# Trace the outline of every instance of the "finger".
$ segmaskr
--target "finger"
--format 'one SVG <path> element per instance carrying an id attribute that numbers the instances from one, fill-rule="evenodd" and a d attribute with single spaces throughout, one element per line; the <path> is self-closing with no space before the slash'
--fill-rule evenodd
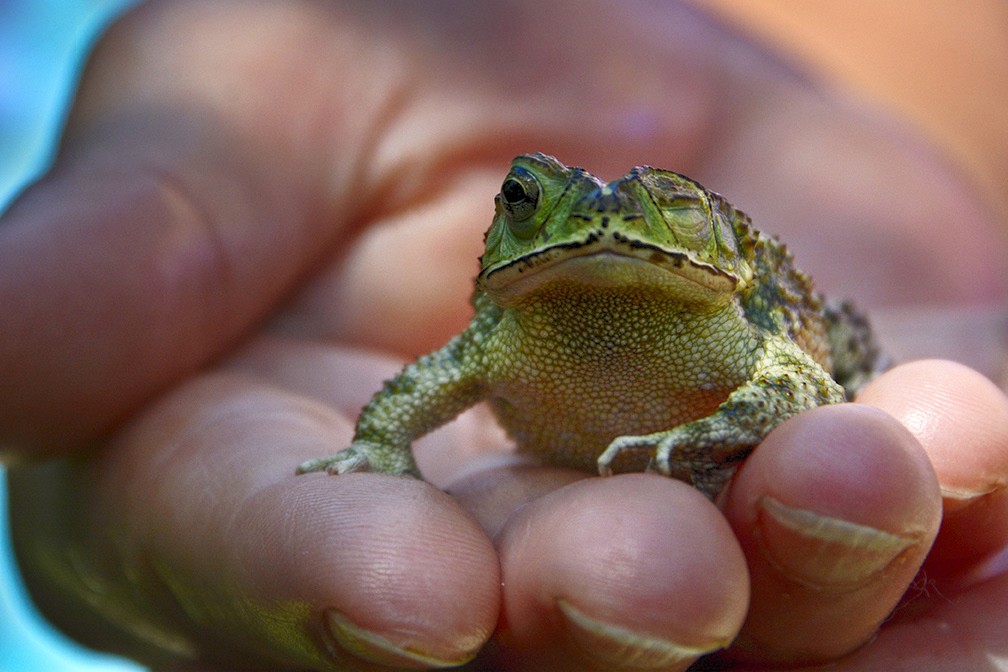
<path id="1" fill-rule="evenodd" d="M 503 576 L 504 604 L 494 657 L 486 663 L 497 669 L 660 669 L 684 669 L 699 656 L 727 645 L 740 627 L 747 603 L 746 574 L 741 554 L 722 516 L 701 494 L 684 484 L 657 476 L 640 474 L 579 481 L 530 503 L 509 519 L 497 539 Z"/>
<path id="2" fill-rule="evenodd" d="M 1008 574 L 1003 574 L 955 595 L 954 600 L 941 593 L 934 594 L 925 618 L 918 614 L 908 618 L 898 618 L 886 623 L 875 640 L 850 655 L 827 666 L 803 667 L 793 672 L 877 672 L 881 670 L 912 670 L 916 672 L 943 672 L 953 670 L 997 671 L 1008 630 Z"/>
<path id="3" fill-rule="evenodd" d="M 933 577 L 944 578 L 963 574 L 978 562 L 1005 547 L 1008 541 L 1008 399 L 994 384 L 973 370 L 953 362 L 932 360 L 915 362 L 898 367 L 875 380 L 862 391 L 858 401 L 879 407 L 901 421 L 919 440 L 933 464 L 940 483 L 944 506 L 942 527 L 926 566 Z"/>
<path id="4" fill-rule="evenodd" d="M 0 305 L 4 305 L 5 325 L 0 342 L 0 448 L 46 452 L 95 437 L 153 395 L 218 354 L 260 320 L 328 251 L 352 220 L 353 200 L 349 191 L 356 145 L 366 133 L 340 133 L 343 124 L 371 118 L 362 99 L 324 124 L 285 124 L 278 104 L 296 119 L 299 109 L 341 108 L 333 91 L 353 97 L 352 88 L 314 86 L 290 73 L 317 66 L 319 54 L 308 47 L 326 44 L 326 24 L 304 4 L 243 3 L 238 19 L 215 3 L 147 3 L 109 33 L 90 62 L 55 168 L 14 203 L 0 225 Z M 184 51 L 176 48 L 178 34 L 190 35 Z M 331 217 L 331 203 L 339 201 L 343 217 Z M 222 43 L 229 44 L 227 59 L 220 59 Z M 192 67 L 206 61 L 215 67 Z"/>
<path id="5" fill-rule="evenodd" d="M 940 518 L 940 499 L 936 479 L 924 452 L 903 426 L 875 408 L 853 404 L 817 408 L 781 424 L 750 457 L 733 483 L 725 504 L 725 513 L 745 552 L 752 581 L 752 602 L 745 626 L 729 654 L 734 658 L 760 662 L 799 663 L 835 659 L 868 641 L 899 600 L 914 577 L 936 534 Z"/>
<path id="6" fill-rule="evenodd" d="M 577 481 L 593 477 L 588 473 L 576 470 L 520 462 L 516 459 L 490 459 L 487 466 L 470 468 L 461 478 L 448 482 L 446 490 L 476 519 L 493 539 L 499 535 L 513 514 L 526 505 L 554 491 Z"/>
<path id="7" fill-rule="evenodd" d="M 350 423 L 317 404 L 238 378 L 221 376 L 188 386 L 159 404 L 86 467 L 66 468 L 59 480 L 43 467 L 27 467 L 11 472 L 15 542 L 33 592 L 57 624 L 93 645 L 111 646 L 125 637 L 90 630 L 93 622 L 105 620 L 128 631 L 146 662 L 193 659 L 220 665 L 261 667 L 265 660 L 277 665 L 331 669 L 358 668 L 364 660 L 392 666 L 419 667 L 458 664 L 471 657 L 492 632 L 498 612 L 499 578 L 495 552 L 482 529 L 447 496 L 421 481 L 375 475 L 293 477 L 293 465 L 349 438 Z M 40 492 L 51 493 L 50 502 L 38 502 Z"/>

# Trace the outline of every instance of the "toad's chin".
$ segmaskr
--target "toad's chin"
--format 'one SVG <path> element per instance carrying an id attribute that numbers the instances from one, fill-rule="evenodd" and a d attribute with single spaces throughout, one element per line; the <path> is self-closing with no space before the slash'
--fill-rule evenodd
<path id="1" fill-rule="evenodd" d="M 684 252 L 670 252 L 654 246 L 639 243 L 622 245 L 618 250 L 606 245 L 588 243 L 573 248 L 559 245 L 540 250 L 503 265 L 483 270 L 478 279 L 479 285 L 499 306 L 513 305 L 545 293 L 579 291 L 633 289 L 659 293 L 684 303 L 706 305 L 724 304 L 741 288 L 742 282 L 738 277 L 712 265 L 697 261 Z"/>

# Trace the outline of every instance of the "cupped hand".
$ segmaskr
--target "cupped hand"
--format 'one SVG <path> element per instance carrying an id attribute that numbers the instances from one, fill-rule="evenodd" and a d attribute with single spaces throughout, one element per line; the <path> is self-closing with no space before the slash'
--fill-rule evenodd
<path id="1" fill-rule="evenodd" d="M 53 170 L 15 201 L 0 225 L 0 297 L 6 328 L 0 342 L 0 448 L 8 459 L 14 546 L 35 601 L 58 626 L 89 645 L 125 653 L 156 667 L 360 669 L 449 665 L 516 669 L 683 668 L 700 656 L 735 642 L 712 666 L 843 659 L 847 669 L 871 669 L 879 661 L 978 659 L 1005 623 L 1006 580 L 981 562 L 1005 543 L 1008 403 L 990 383 L 961 367 L 931 362 L 894 370 L 865 391 L 861 404 L 816 410 L 784 424 L 753 455 L 717 508 L 681 483 L 646 474 L 602 479 L 514 462 L 486 415 L 476 411 L 417 445 L 422 470 L 454 498 L 425 482 L 373 475 L 294 477 L 297 463 L 347 445 L 356 411 L 405 358 L 435 347 L 466 324 L 471 277 L 502 171 L 513 154 L 540 149 L 609 177 L 646 162 L 689 173 L 747 210 L 761 228 L 781 234 L 826 291 L 849 293 L 870 304 L 1003 299 L 1004 287 L 991 217 L 942 162 L 891 124 L 865 118 L 687 8 L 628 4 L 570 8 L 561 3 L 468 3 L 148 2 L 101 40 L 86 70 Z M 920 579 L 914 579 L 936 533 L 943 499 L 947 516 Z M 968 652 L 950 633 L 971 632 Z"/>

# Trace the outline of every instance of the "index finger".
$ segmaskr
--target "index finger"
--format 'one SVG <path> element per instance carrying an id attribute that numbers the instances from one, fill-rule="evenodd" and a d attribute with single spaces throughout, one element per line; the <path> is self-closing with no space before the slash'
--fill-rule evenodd
<path id="1" fill-rule="evenodd" d="M 319 97 L 354 94 L 349 82 L 323 89 L 290 75 L 312 66 L 332 27 L 299 5 L 245 5 L 231 13 L 224 3 L 150 3 L 128 16 L 105 36 L 88 65 L 56 164 L 44 178 L 23 193 L 4 216 L 0 228 L 0 305 L 4 306 L 5 324 L 0 343 L 0 449 L 35 454 L 65 450 L 102 434 L 145 401 L 221 352 L 261 319 L 332 246 L 350 218 L 335 218 L 328 211 L 347 187 L 364 133 L 340 134 L 339 123 L 369 124 L 367 105 L 340 107 Z M 331 125 L 289 124 L 285 113 L 296 116 L 305 110 L 340 108 L 344 117 L 328 119 Z M 227 59 L 220 58 L 221 43 L 230 45 Z M 180 31 L 186 33 L 185 50 L 178 47 Z"/>
<path id="2" fill-rule="evenodd" d="M 11 470 L 12 532 L 28 586 L 41 609 L 59 627 L 89 645 L 125 653 L 149 664 L 192 662 L 259 667 L 268 663 L 317 669 L 374 669 L 363 661 L 396 667 L 428 667 L 460 664 L 473 655 L 490 634 L 497 619 L 500 581 L 496 554 L 484 531 L 448 496 L 423 481 L 372 474 L 325 477 L 294 477 L 293 466 L 334 441 L 349 441 L 350 421 L 314 400 L 239 376 L 214 374 L 190 383 L 157 402 L 90 460 L 52 460 Z"/>

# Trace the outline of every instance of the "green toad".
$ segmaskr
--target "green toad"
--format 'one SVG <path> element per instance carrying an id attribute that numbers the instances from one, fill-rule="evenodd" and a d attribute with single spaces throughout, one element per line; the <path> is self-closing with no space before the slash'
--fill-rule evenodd
<path id="1" fill-rule="evenodd" d="M 813 406 L 841 402 L 879 367 L 879 356 L 865 321 L 848 306 L 827 307 L 781 243 L 753 228 L 748 217 L 721 197 L 681 174 L 641 166 L 607 184 L 580 168 L 568 167 L 548 155 L 517 156 L 502 184 L 476 282 L 472 323 L 442 348 L 417 360 L 384 385 L 360 414 L 352 445 L 334 455 L 302 463 L 298 471 L 340 473 L 364 470 L 418 476 L 410 443 L 480 401 L 487 401 L 519 448 L 548 462 L 602 473 L 648 469 L 689 482 L 713 498 L 753 447 L 782 420 Z"/>

